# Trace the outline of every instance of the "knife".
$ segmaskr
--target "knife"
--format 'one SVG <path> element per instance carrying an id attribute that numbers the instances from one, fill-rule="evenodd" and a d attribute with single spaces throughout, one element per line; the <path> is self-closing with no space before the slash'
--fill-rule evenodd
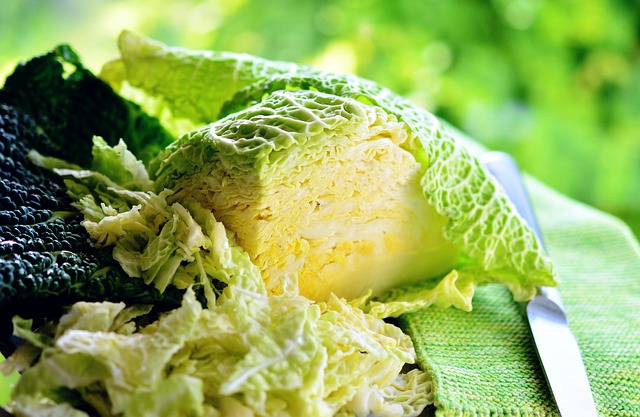
<path id="1" fill-rule="evenodd" d="M 533 338 L 549 387 L 562 417 L 597 417 L 598 415 L 578 344 L 569 327 L 565 310 L 559 291 L 551 287 L 540 287 L 536 296 L 526 304 L 526 313 Z M 489 152 L 481 157 L 486 166 L 501 185 L 521 216 L 531 228 L 542 244 L 540 231 L 517 165 L 511 156 L 502 152 Z"/>

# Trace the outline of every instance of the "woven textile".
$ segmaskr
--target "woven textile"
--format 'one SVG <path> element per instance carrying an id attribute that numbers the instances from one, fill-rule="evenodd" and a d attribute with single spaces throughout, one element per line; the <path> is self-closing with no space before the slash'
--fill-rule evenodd
<path id="1" fill-rule="evenodd" d="M 549 254 L 555 262 L 561 283 L 560 288 L 572 330 L 580 346 L 598 410 L 601 416 L 640 416 L 640 248 L 636 239 L 625 225 L 615 218 L 568 199 L 528 178 L 526 183 L 538 218 Z M 506 289 L 498 284 L 478 288 L 473 303 L 474 309 L 471 313 L 449 309 L 430 308 L 401 317 L 401 324 L 414 340 L 420 365 L 432 373 L 435 383 L 436 416 L 559 416 L 546 384 L 524 316 L 522 306 L 514 302 Z"/>

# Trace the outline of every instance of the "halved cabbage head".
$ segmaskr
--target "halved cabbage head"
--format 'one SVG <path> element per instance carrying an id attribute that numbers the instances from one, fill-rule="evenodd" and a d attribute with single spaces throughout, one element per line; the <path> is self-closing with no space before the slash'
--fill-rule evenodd
<path id="1" fill-rule="evenodd" d="M 182 137 L 161 156 L 156 175 L 156 186 L 175 190 L 171 198 L 178 201 L 189 196 L 214 212 L 215 217 L 236 234 L 238 242 L 261 270 L 270 293 L 278 293 L 284 281 L 297 278 L 301 294 L 316 300 L 325 300 L 331 292 L 348 299 L 363 295 L 370 289 L 376 294 L 400 284 L 442 275 L 452 269 L 456 262 L 458 251 L 442 234 L 446 219 L 427 204 L 421 182 L 425 167 L 416 159 L 421 145 L 406 125 L 380 107 L 368 105 L 349 98 L 312 91 L 276 91 L 257 104 Z"/>
<path id="2" fill-rule="evenodd" d="M 400 305 L 429 298 L 423 305 L 435 304 L 470 309 L 475 286 L 495 282 L 508 286 L 517 301 L 532 299 L 538 287 L 556 285 L 554 268 L 537 238 L 488 171 L 472 154 L 459 133 L 448 128 L 430 113 L 376 83 L 352 75 L 327 73 L 313 68 L 221 51 L 198 51 L 172 47 L 131 32 L 122 33 L 119 44 L 122 56 L 104 65 L 101 75 L 117 92 L 136 101 L 177 135 L 190 130 L 152 161 L 149 170 L 159 192 L 165 187 L 178 191 L 172 198 L 194 197 L 237 235 L 239 244 L 248 251 L 274 293 L 285 279 L 298 275 L 303 294 L 321 300 L 330 290 L 348 298 L 370 287 L 377 293 L 398 283 L 419 278 L 438 277 L 387 294 Z"/>

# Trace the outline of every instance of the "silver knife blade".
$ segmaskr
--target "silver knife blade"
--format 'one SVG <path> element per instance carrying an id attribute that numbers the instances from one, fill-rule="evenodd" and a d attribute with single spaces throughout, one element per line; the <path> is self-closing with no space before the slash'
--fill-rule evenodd
<path id="1" fill-rule="evenodd" d="M 562 417 L 597 417 L 598 415 L 579 347 L 577 342 L 570 329 L 560 293 L 555 287 L 541 287 L 536 296 L 526 305 L 526 313 L 537 351 L 548 383 L 555 401 Z M 538 237 L 539 241 L 543 242 L 538 225 L 517 165 L 508 154 L 501 152 L 489 152 L 482 157 L 484 163 L 501 185 L 519 213 Z"/>

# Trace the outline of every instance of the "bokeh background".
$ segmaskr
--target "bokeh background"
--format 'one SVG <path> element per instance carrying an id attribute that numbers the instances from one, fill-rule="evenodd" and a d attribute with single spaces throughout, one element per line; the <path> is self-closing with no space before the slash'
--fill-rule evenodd
<path id="1" fill-rule="evenodd" d="M 173 45 L 245 52 L 269 58 L 306 63 L 341 72 L 352 72 L 378 82 L 410 98 L 488 146 L 512 153 L 526 171 L 565 194 L 621 217 L 640 235 L 640 0 L 267 0 L 148 1 L 87 0 L 5 0 L 0 8 L 0 75 L 4 78 L 19 60 L 47 51 L 59 43 L 71 43 L 89 67 L 97 71 L 105 60 L 116 54 L 116 37 L 123 28 L 136 30 Z"/>
<path id="2" fill-rule="evenodd" d="M 526 171 L 561 192 L 622 218 L 640 235 L 640 1 L 636 0 L 267 0 L 150 1 L 132 0 L 4 0 L 0 9 L 0 84 L 20 60 L 45 52 L 60 43 L 70 43 L 91 69 L 98 71 L 102 63 L 117 53 L 116 40 L 122 28 L 137 30 L 172 45 L 244 52 L 269 58 L 304 63 L 339 72 L 351 72 L 376 81 L 408 97 L 491 148 L 511 152 Z M 0 402 L 7 396 L 0 386 Z"/>

